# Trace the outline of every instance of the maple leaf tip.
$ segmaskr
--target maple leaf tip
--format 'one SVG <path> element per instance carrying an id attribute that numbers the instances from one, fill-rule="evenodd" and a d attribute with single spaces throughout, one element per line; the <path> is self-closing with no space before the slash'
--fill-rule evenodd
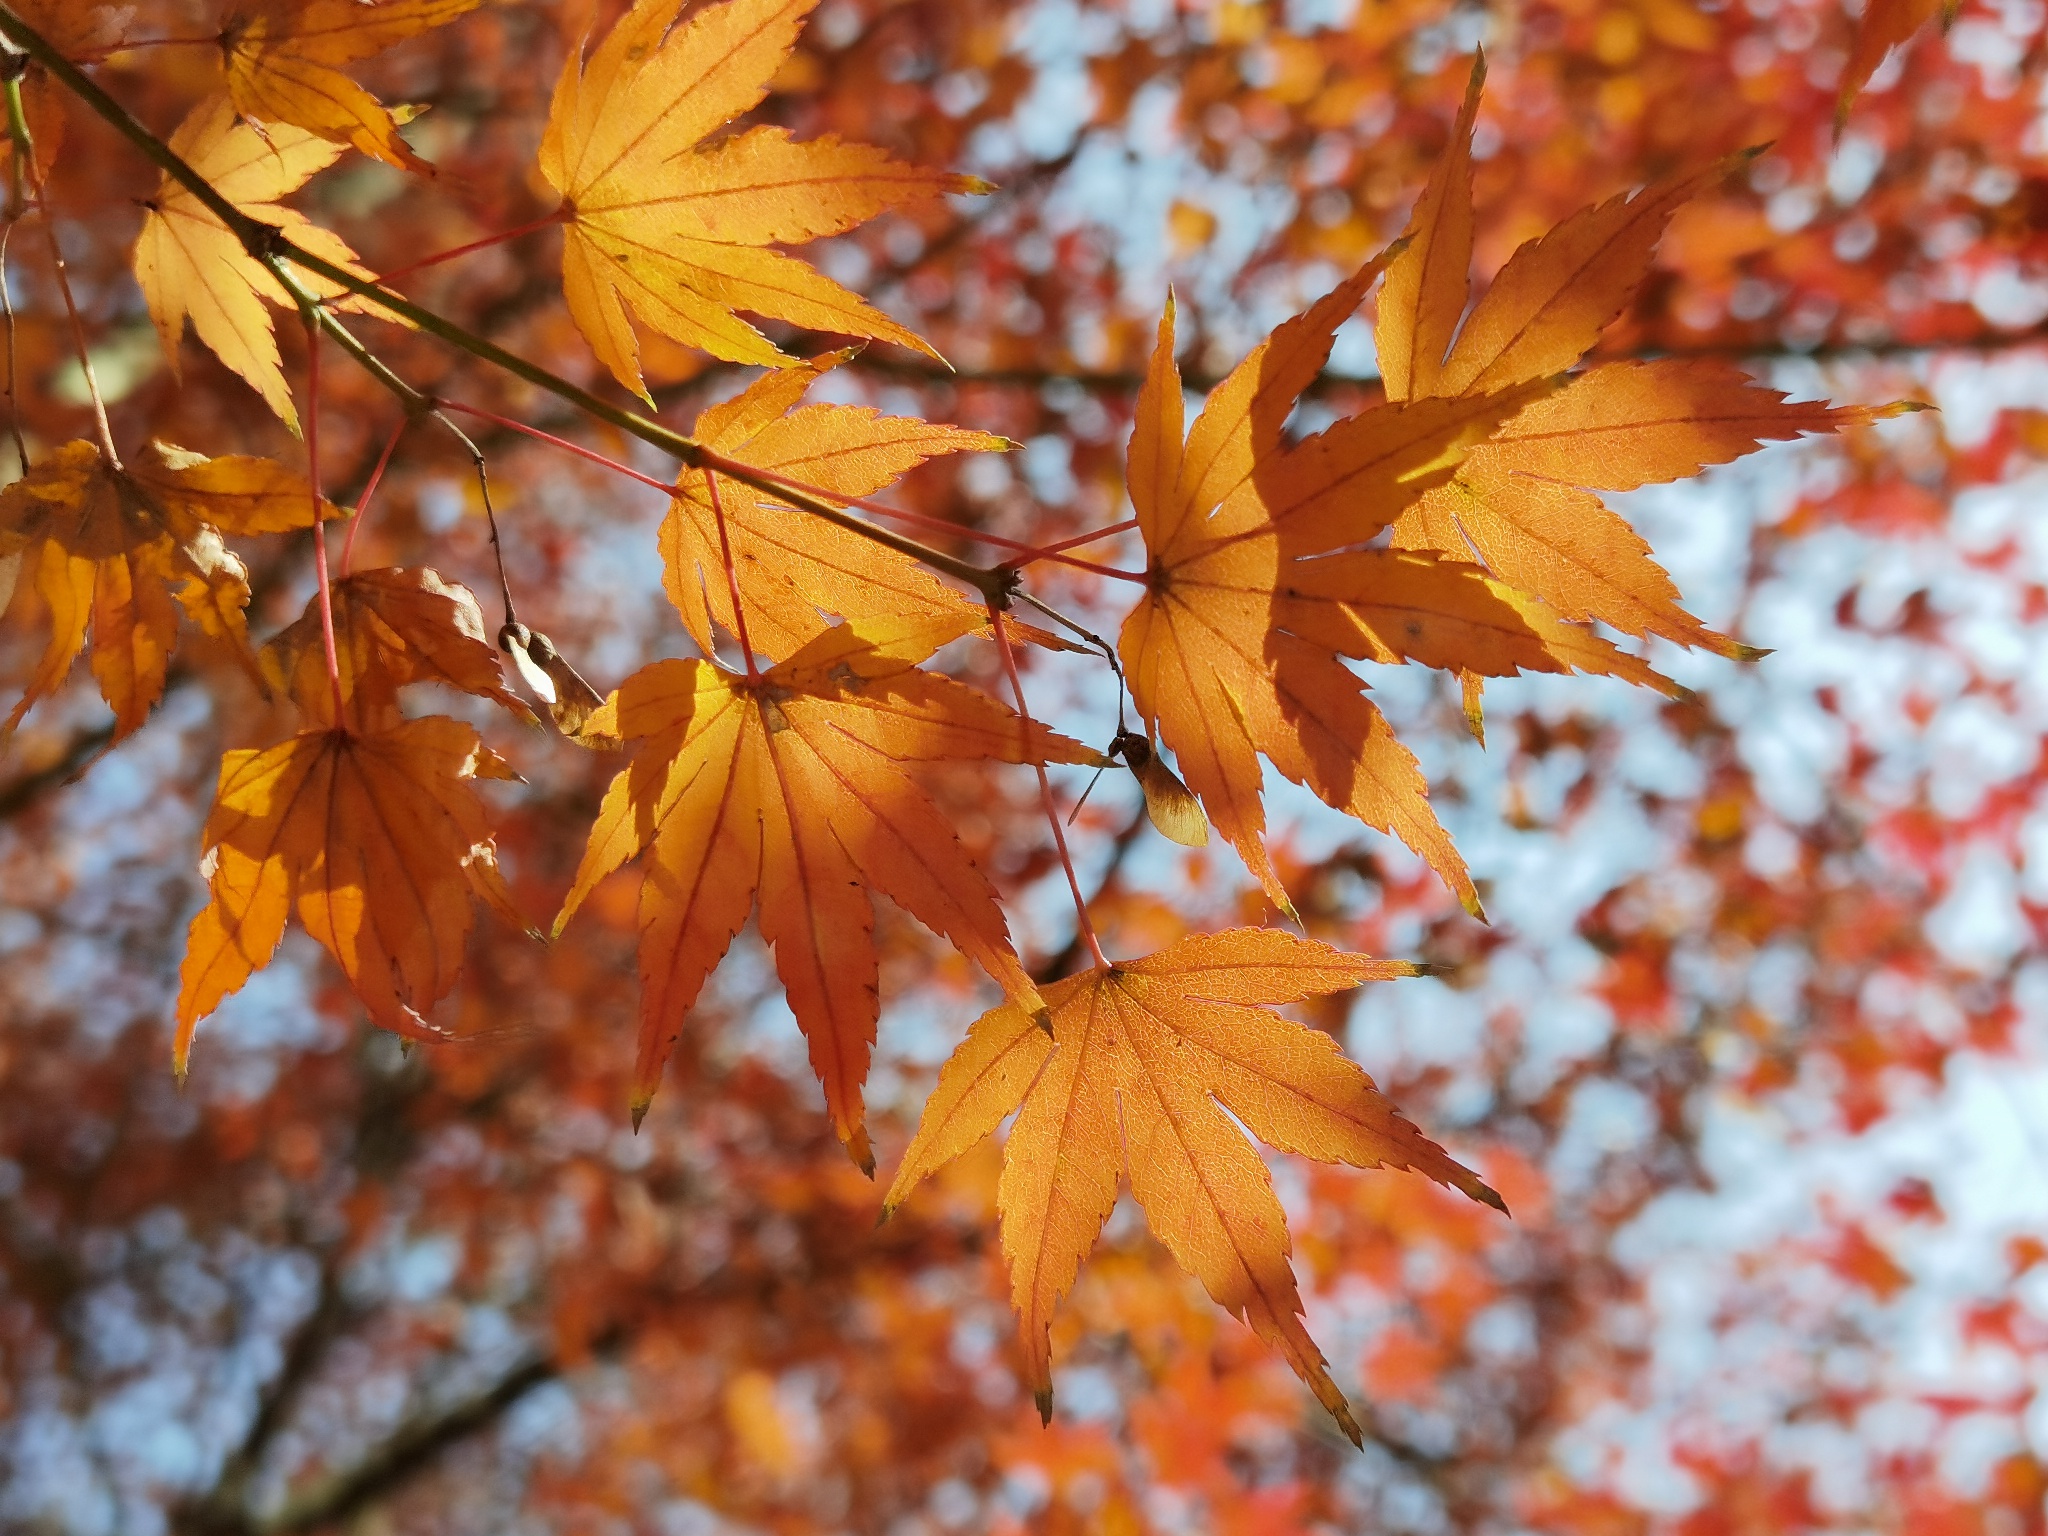
<path id="1" fill-rule="evenodd" d="M 892 1218 L 897 1208 L 895 1205 L 885 1202 L 879 1209 L 875 1223 L 875 1228 L 879 1229 L 887 1224 Z"/>
<path id="2" fill-rule="evenodd" d="M 1750 646 L 1736 641 L 1732 646 L 1730 653 L 1731 659 L 1746 663 L 1757 663 L 1774 653 L 1772 649 Z"/>
<path id="3" fill-rule="evenodd" d="M 1034 1400 L 1039 1412 L 1042 1425 L 1049 1427 L 1052 1415 L 1053 1399 L 1052 1390 L 1048 1387 L 1037 1390 L 1034 1394 Z"/>
<path id="4" fill-rule="evenodd" d="M 1346 1436 L 1357 1450 L 1363 1451 L 1363 1433 L 1361 1427 L 1346 1406 L 1341 1406 L 1332 1410 L 1333 1415 Z"/>
<path id="5" fill-rule="evenodd" d="M 632 1104 L 630 1108 L 630 1116 L 632 1129 L 635 1135 L 639 1133 L 646 1114 L 650 1106 L 651 1100 L 641 1099 Z"/>
<path id="6" fill-rule="evenodd" d="M 1512 1220 L 1512 1214 L 1503 1197 L 1491 1187 L 1474 1179 L 1472 1187 L 1466 1192 L 1477 1200 L 1497 1210 Z"/>
<path id="7" fill-rule="evenodd" d="M 876 1163 L 870 1139 L 863 1125 L 856 1124 L 849 1128 L 842 1127 L 840 1133 L 842 1144 L 852 1162 L 865 1176 L 872 1180 L 875 1174 Z"/>
<path id="8" fill-rule="evenodd" d="M 1032 1021 L 1049 1037 L 1054 1037 L 1054 1032 L 1050 1010 L 1048 1006 L 1042 1004 L 1032 1012 Z"/>

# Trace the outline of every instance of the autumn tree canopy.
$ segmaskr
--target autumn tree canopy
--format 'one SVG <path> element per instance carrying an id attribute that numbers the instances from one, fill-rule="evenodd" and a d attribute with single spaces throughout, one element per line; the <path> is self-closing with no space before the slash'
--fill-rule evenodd
<path id="1" fill-rule="evenodd" d="M 2044 1185 L 2043 561 L 2030 510 L 2048 448 L 2048 158 L 2037 9 L 1783 0 L 1448 5 L 1439 0 L 1 0 L 7 453 L 0 522 L 0 1528 L 58 1532 L 396 1530 L 2021 1532 L 2043 1530 Z"/>

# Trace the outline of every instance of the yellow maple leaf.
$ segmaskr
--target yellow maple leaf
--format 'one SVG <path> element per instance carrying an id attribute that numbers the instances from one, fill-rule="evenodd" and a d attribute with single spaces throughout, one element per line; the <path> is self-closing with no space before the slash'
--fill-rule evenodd
<path id="1" fill-rule="evenodd" d="M 248 254 L 234 234 L 190 192 L 166 174 L 148 209 L 134 255 L 134 269 L 174 374 L 179 371 L 179 349 L 188 316 L 200 340 L 257 391 L 276 414 L 296 433 L 299 423 L 282 367 L 270 305 L 293 308 L 292 298 L 267 267 Z M 342 148 L 303 129 L 281 124 L 260 130 L 238 120 L 233 102 L 218 96 L 196 106 L 170 140 L 170 146 L 244 214 L 279 229 L 303 249 L 368 278 L 344 240 L 277 201 L 338 158 Z M 315 296 L 335 300 L 346 290 L 299 268 L 297 278 Z M 351 298 L 339 298 L 335 307 L 384 314 Z"/>
<path id="2" fill-rule="evenodd" d="M 231 12 L 220 35 L 228 93 L 240 114 L 269 124 L 289 124 L 338 145 L 348 145 L 402 169 L 431 174 L 432 167 L 418 158 L 399 136 L 397 119 L 338 67 L 370 56 L 424 31 L 448 23 L 476 7 L 483 0 L 385 0 L 369 5 L 360 0 L 270 0 Z"/>
<path id="3" fill-rule="evenodd" d="M 1676 586 L 1651 556 L 1648 544 L 1595 494 L 1675 481 L 1755 451 L 1765 443 L 1862 424 L 1905 407 L 1833 407 L 1824 402 L 1787 403 L 1782 393 L 1758 386 L 1731 365 L 1709 359 L 1606 364 L 1578 376 L 1556 393 L 1528 405 L 1465 456 L 1454 479 L 1430 491 L 1395 526 L 1397 546 L 1476 555 L 1495 576 L 1575 620 L 1596 619 L 1637 637 L 1652 634 L 1737 657 L 1751 652 L 1704 625 L 1681 606 Z"/>
<path id="4" fill-rule="evenodd" d="M 221 541 L 220 534 L 253 535 L 310 527 L 314 518 L 311 490 L 302 477 L 267 459 L 239 456 L 212 459 L 154 442 L 127 467 L 116 467 L 91 442 L 75 441 L 62 446 L 0 492 L 0 560 L 17 562 L 47 610 L 52 629 L 42 658 L 1 732 L 13 730 L 36 701 L 61 685 L 91 632 L 93 672 L 115 717 L 115 740 L 139 728 L 161 695 L 179 621 L 170 583 L 180 583 L 176 598 L 203 629 L 246 649 L 247 571 Z M 323 501 L 324 516 L 339 516 L 338 509 Z"/>
<path id="5" fill-rule="evenodd" d="M 761 101 L 817 0 L 720 0 L 677 21 L 679 0 L 639 0 L 585 62 L 572 56 L 555 92 L 540 159 L 541 174 L 565 199 L 564 283 L 571 314 L 605 365 L 629 390 L 646 393 L 631 317 L 670 337 L 731 361 L 779 366 L 791 360 L 736 313 L 743 311 L 814 330 L 887 340 L 937 356 L 916 335 L 796 258 L 766 248 L 839 234 L 893 207 L 950 193 L 988 190 L 979 180 L 905 165 L 875 148 L 826 137 L 799 144 L 780 128 L 759 127 L 707 144 L 706 138 Z"/>
<path id="6" fill-rule="evenodd" d="M 1012 1002 L 981 1016 L 946 1065 L 886 1199 L 885 1214 L 901 1204 L 918 1182 L 1017 1114 L 1004 1148 L 998 1212 L 1031 1385 L 1042 1415 L 1051 1415 L 1050 1322 L 1114 1205 L 1122 1173 L 1160 1240 L 1215 1299 L 1277 1349 L 1356 1443 L 1360 1431 L 1303 1322 L 1284 1214 L 1265 1165 L 1237 1122 L 1275 1149 L 1350 1166 L 1411 1169 L 1505 1211 L 1499 1196 L 1403 1118 L 1329 1036 L 1279 1017 L 1274 1006 L 1349 990 L 1365 981 L 1416 974 L 1409 963 L 1367 960 L 1275 929 L 1242 929 L 1183 940 L 1152 956 L 1078 974 L 1045 988 L 1052 1029 Z"/>
<path id="7" fill-rule="evenodd" d="M 927 760 L 1097 761 L 1095 753 L 1013 713 L 985 694 L 917 666 L 943 644 L 970 631 L 972 619 L 835 627 L 754 682 L 707 661 L 657 661 L 626 680 L 591 725 L 594 730 L 645 743 L 640 755 L 609 787 L 572 889 L 554 926 L 557 935 L 601 879 L 647 848 L 653 851 L 640 897 L 642 1012 L 633 1101 L 636 1119 L 650 1101 L 685 1015 L 755 905 L 838 1133 L 857 1162 L 871 1169 L 861 1096 L 879 1013 L 872 893 L 882 894 L 977 962 L 1026 1010 L 1038 1007 L 1037 994 L 1014 954 L 995 892 L 905 764 Z"/>
<path id="8" fill-rule="evenodd" d="M 1580 211 L 1515 252 L 1466 318 L 1472 238 L 1470 139 L 1486 70 L 1478 59 L 1452 138 L 1418 202 L 1405 247 L 1391 262 L 1380 298 L 1376 335 L 1391 400 L 1484 396 L 1490 391 L 1522 391 L 1517 412 L 1465 454 L 1455 476 L 1402 512 L 1391 537 L 1396 549 L 1433 553 L 1449 566 L 1480 564 L 1494 577 L 1570 621 L 1601 621 L 1634 636 L 1654 635 L 1736 657 L 1754 654 L 1685 611 L 1673 582 L 1632 527 L 1594 494 L 1675 480 L 1756 450 L 1762 443 L 1869 421 L 1892 411 L 1788 403 L 1721 362 L 1676 360 L 1596 367 L 1568 381 L 1561 376 L 1588 352 L 1646 279 L 1657 244 L 1676 209 L 1745 158 L 1740 156 Z"/>
<path id="9" fill-rule="evenodd" d="M 441 1038 L 420 1014 L 454 986 L 472 919 L 472 897 L 480 897 L 514 925 L 524 927 L 496 864 L 495 846 L 471 780 L 514 777 L 463 721 L 429 717 L 390 721 L 373 730 L 314 729 L 264 749 L 230 751 L 224 757 L 217 796 L 204 831 L 209 900 L 192 921 L 182 969 L 173 1065 L 182 1077 L 197 1024 L 272 959 L 294 905 L 304 928 L 330 952 L 376 1024 L 412 1039 Z"/>
<path id="10" fill-rule="evenodd" d="M 720 476 L 718 509 L 723 511 L 751 639 L 760 652 L 780 661 L 826 630 L 830 613 L 851 621 L 968 618 L 979 625 L 981 610 L 907 557 L 726 476 Z M 1007 439 L 912 418 L 885 417 L 871 408 L 824 403 L 791 410 L 833 359 L 768 373 L 735 398 L 704 411 L 692 430 L 697 440 L 722 456 L 811 487 L 825 499 L 866 497 L 938 453 L 1007 450 Z M 707 472 L 685 469 L 660 532 L 665 586 L 693 639 L 708 655 L 713 649 L 713 621 L 737 633 Z"/>

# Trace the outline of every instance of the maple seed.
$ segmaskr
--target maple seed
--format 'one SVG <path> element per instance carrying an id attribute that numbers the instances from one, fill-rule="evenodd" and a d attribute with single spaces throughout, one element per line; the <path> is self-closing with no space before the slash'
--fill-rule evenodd
<path id="1" fill-rule="evenodd" d="M 1121 757 L 1141 787 L 1149 821 L 1163 835 L 1184 846 L 1200 847 L 1208 844 L 1208 825 L 1198 802 L 1181 779 L 1161 761 L 1144 736 L 1121 730 L 1111 743 L 1109 756 Z"/>

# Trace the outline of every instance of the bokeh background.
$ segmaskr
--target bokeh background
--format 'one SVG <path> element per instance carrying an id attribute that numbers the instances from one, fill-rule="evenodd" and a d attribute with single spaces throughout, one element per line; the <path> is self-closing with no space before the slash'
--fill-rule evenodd
<path id="1" fill-rule="evenodd" d="M 1362 1456 L 1339 1440 L 1289 1374 L 1175 1270 L 1126 1201 L 1054 1332 L 1058 1415 L 1044 1430 L 1018 1386 L 986 1146 L 876 1230 L 879 1193 L 839 1152 L 762 949 L 745 935 L 695 1015 L 643 1131 L 629 1132 L 633 882 L 613 882 L 557 945 L 481 927 L 441 1045 L 401 1054 L 302 936 L 205 1027 L 184 1089 L 169 1074 L 169 1008 L 218 753 L 289 728 L 223 653 L 187 651 L 158 718 L 115 750 L 89 683 L 38 709 L 0 760 L 0 1530 L 31 1532 L 1192 1532 L 1929 1533 L 2012 1536 L 2043 1530 L 2048 1376 L 2048 763 L 2048 124 L 2039 0 L 1971 1 L 1882 67 L 1836 137 L 1836 93 L 1858 21 L 1834 0 L 1576 0 L 1468 5 L 1435 0 L 826 0 L 761 115 L 988 176 L 1000 192 L 876 224 L 813 254 L 934 341 L 955 372 L 879 346 L 822 381 L 818 394 L 1005 433 L 1022 448 L 920 470 L 897 504 L 1015 537 L 1057 538 L 1116 520 L 1136 376 L 1170 283 L 1195 390 L 1402 228 L 1483 43 L 1493 70 L 1477 137 L 1480 274 L 1577 206 L 1753 143 L 1773 147 L 1684 214 L 1607 353 L 1730 357 L 1795 396 L 1940 408 L 1621 499 L 1705 620 L 1772 654 L 1756 664 L 1655 651 L 1695 696 L 1676 703 L 1605 680 L 1532 678 L 1489 687 L 1485 746 L 1468 736 L 1454 679 L 1413 669 L 1369 672 L 1485 891 L 1491 926 L 1472 923 L 1408 853 L 1274 781 L 1283 869 L 1315 936 L 1438 968 L 1311 1009 L 1412 1117 L 1506 1193 L 1513 1222 L 1413 1179 L 1274 1160 L 1316 1333 L 1369 1430 Z M 363 69 L 383 97 L 431 105 L 412 133 L 437 183 L 350 161 L 296 199 L 382 269 L 548 212 L 530 163 L 563 52 L 616 6 L 504 0 Z M 503 435 L 487 439 L 522 607 L 600 687 L 685 644 L 649 558 L 661 498 Z M 125 265 L 152 176 L 92 122 L 70 116 L 52 195 L 118 433 L 225 451 L 296 452 L 241 385 L 193 346 L 171 374 Z M 1075 823 L 1079 871 L 1113 952 L 1269 915 L 1233 855 L 1165 844 L 1113 773 Z M 870 1096 L 885 1175 L 987 983 L 886 912 L 882 1043 Z M 611 765 L 491 719 L 527 784 L 492 790 L 506 864 L 529 911 L 553 911 Z M 1025 774 L 936 781 L 963 837 L 1003 884 L 1029 962 L 1072 964 L 1064 886 Z M 459 454 L 415 433 L 381 492 L 362 557 L 492 585 L 480 506 Z M 590 374 L 542 232 L 415 279 L 417 295 L 573 377 Z M 85 395 L 55 290 L 24 225 L 7 276 L 31 446 L 79 434 Z M 373 324 L 364 335 L 411 378 L 664 471 L 527 392 Z M 337 365 L 323 407 L 323 474 L 349 500 L 396 420 L 388 401 Z M 116 54 L 100 76 L 161 131 L 209 87 L 203 48 Z M 1100 667 L 1055 657 L 1031 671 L 1033 707 L 1070 734 L 1106 741 L 1117 705 Z M 1310 431 L 1374 398 L 1370 315 L 1353 322 L 1294 426 Z M 663 418 L 684 424 L 746 373 L 653 348 Z M 305 547 L 252 549 L 259 632 L 290 622 L 312 586 Z M 130 37 L 202 35 L 216 9 L 172 0 L 131 6 Z M 1039 590 L 1109 631 L 1123 593 L 1057 572 Z M 0 639 L 0 671 L 20 678 L 37 645 L 18 611 Z"/>

